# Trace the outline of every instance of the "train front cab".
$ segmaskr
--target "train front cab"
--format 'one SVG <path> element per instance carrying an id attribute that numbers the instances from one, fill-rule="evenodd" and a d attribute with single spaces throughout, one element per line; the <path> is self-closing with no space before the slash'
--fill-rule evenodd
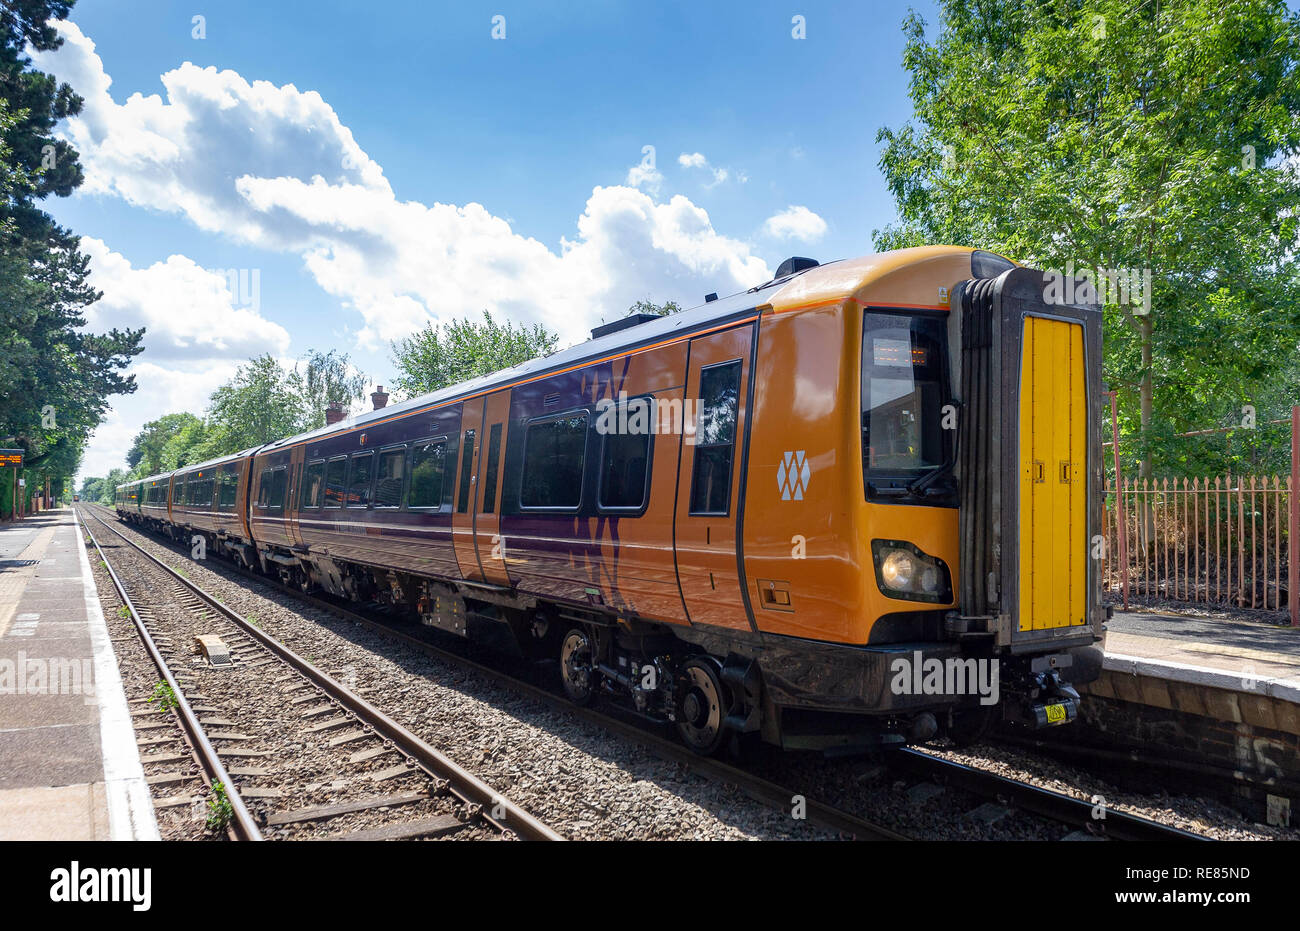
<path id="1" fill-rule="evenodd" d="M 1079 711 L 1074 685 L 1097 677 L 1105 616 L 1092 540 L 1100 531 L 1100 312 L 1096 306 L 1046 304 L 1043 275 L 986 253 L 932 246 L 816 269 L 775 295 L 763 316 L 744 519 L 743 559 L 760 647 L 764 738 L 788 748 L 824 748 L 923 740 L 943 731 L 970 740 L 1003 717 L 1031 726 L 1069 722 Z M 844 281 L 858 282 L 846 299 Z"/>

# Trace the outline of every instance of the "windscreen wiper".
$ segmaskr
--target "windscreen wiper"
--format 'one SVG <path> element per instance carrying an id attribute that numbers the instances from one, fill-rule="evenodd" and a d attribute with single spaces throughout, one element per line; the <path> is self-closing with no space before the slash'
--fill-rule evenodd
<path id="1" fill-rule="evenodd" d="M 925 475 L 910 483 L 906 489 L 908 493 L 919 496 L 942 476 L 951 476 L 955 461 L 948 460 Z"/>

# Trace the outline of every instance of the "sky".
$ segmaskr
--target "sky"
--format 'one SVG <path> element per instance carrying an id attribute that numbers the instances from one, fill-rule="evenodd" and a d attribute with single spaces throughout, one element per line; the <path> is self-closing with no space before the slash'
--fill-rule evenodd
<path id="1" fill-rule="evenodd" d="M 372 385 L 393 382 L 392 342 L 428 325 L 491 311 L 498 320 L 544 324 L 570 346 L 641 299 L 690 306 L 761 283 L 791 254 L 827 260 L 870 253 L 873 231 L 895 220 L 894 206 L 878 167 L 877 131 L 910 119 L 901 25 L 911 5 L 933 26 L 938 15 L 929 2 L 779 3 L 455 3 L 234 2 L 182 5 L 141 0 L 80 0 L 60 29 L 64 47 L 32 57 L 85 98 L 84 110 L 57 130 L 79 150 L 87 180 L 72 196 L 44 203 L 56 220 L 79 234 L 102 299 L 86 311 L 89 330 L 144 326 L 144 350 L 130 366 L 139 388 L 118 398 L 88 445 L 79 476 L 102 475 L 119 466 L 142 424 L 169 412 L 203 412 L 210 394 L 250 357 L 269 351 L 288 365 L 311 349 L 346 351 Z"/>

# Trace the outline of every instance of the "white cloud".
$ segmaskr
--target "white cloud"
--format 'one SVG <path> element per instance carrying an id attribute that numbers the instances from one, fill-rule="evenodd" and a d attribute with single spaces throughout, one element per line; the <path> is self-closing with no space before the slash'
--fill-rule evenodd
<path id="1" fill-rule="evenodd" d="M 490 310 L 500 318 L 544 325 L 560 334 L 562 345 L 586 339 L 593 323 L 621 313 L 639 298 L 696 305 L 707 292 L 731 293 L 769 279 L 771 272 L 749 243 L 717 232 L 707 212 L 680 194 L 660 201 L 663 178 L 651 157 L 629 170 L 626 184 L 594 188 L 577 216 L 573 235 L 552 246 L 516 232 L 511 223 L 473 202 L 460 205 L 402 200 L 319 93 L 245 78 L 233 71 L 184 63 L 160 76 L 162 94 L 132 94 L 119 104 L 110 94 L 112 82 L 91 42 L 73 22 L 57 25 L 66 43 L 57 52 L 32 53 L 39 67 L 70 83 L 85 99 L 83 111 L 60 128 L 80 151 L 86 181 L 79 193 L 111 196 L 146 209 L 182 216 L 198 227 L 242 244 L 297 255 L 319 286 L 356 314 L 359 344 L 374 348 L 430 323 Z M 290 333 L 241 300 L 218 270 L 206 270 L 180 254 L 138 269 L 100 240 L 86 238 L 82 247 L 91 256 L 92 282 L 105 296 L 87 315 L 90 328 L 146 326 L 146 354 L 131 366 L 142 388 L 135 394 L 114 400 L 114 408 L 89 445 L 82 474 L 101 474 L 118 465 L 140 425 L 169 411 L 202 411 L 212 390 L 230 377 L 239 361 L 262 352 L 285 355 Z M 738 177 L 694 152 L 684 167 L 709 171 L 715 182 Z"/>
<path id="2" fill-rule="evenodd" d="M 813 242 L 821 238 L 827 230 L 827 225 L 824 219 L 804 206 L 794 205 L 768 218 L 763 225 L 763 231 L 766 235 L 783 240 L 800 240 L 806 242 Z"/>
<path id="3" fill-rule="evenodd" d="M 125 457 L 135 437 L 145 423 L 169 413 L 189 412 L 199 414 L 204 411 L 211 393 L 235 374 L 238 360 L 187 360 L 169 368 L 138 358 L 126 372 L 135 376 L 138 388 L 134 394 L 113 396 L 111 408 L 88 442 L 78 472 L 79 479 L 85 476 L 105 476 L 114 468 L 127 468 Z"/>
<path id="4" fill-rule="evenodd" d="M 558 251 L 514 231 L 510 223 L 475 203 L 459 205 L 398 200 L 377 164 L 368 157 L 318 93 L 246 79 L 234 72 L 185 64 L 160 76 L 165 96 L 134 94 L 120 105 L 109 95 L 110 80 L 90 40 L 73 23 L 62 23 L 63 48 L 35 55 L 39 66 L 70 82 L 86 98 L 82 115 L 68 121 L 67 133 L 80 152 L 87 178 L 83 191 L 114 194 L 133 204 L 184 215 L 200 227 L 248 244 L 298 254 L 321 287 L 360 315 L 359 342 L 368 347 L 407 334 L 426 323 L 487 310 L 524 323 L 539 322 L 558 332 L 564 342 L 582 340 L 593 323 L 647 296 L 694 305 L 704 293 L 742 290 L 770 277 L 767 267 L 745 243 L 716 233 L 706 213 L 682 197 L 656 202 L 661 176 L 651 159 L 630 169 L 626 186 L 595 187 L 577 223 L 577 238 L 561 241 Z"/>
<path id="5" fill-rule="evenodd" d="M 648 164 L 643 162 L 631 167 L 628 172 L 625 183 L 629 186 L 635 188 L 644 188 L 652 194 L 658 194 L 664 181 L 664 177 L 652 163 Z"/>
<path id="6" fill-rule="evenodd" d="M 264 318 L 254 307 L 237 306 L 243 295 L 231 292 L 230 279 L 219 271 L 203 269 L 186 256 L 174 255 L 147 267 L 137 268 L 98 238 L 82 237 L 81 248 L 90 258 L 89 283 L 104 295 L 86 310 L 86 327 L 94 333 L 111 328 L 145 328 L 144 351 L 126 371 L 136 377 L 136 393 L 110 398 L 112 407 L 87 444 L 79 475 L 105 475 L 113 468 L 125 468 L 125 454 L 142 425 L 165 414 L 184 411 L 202 413 L 212 392 L 234 375 L 238 365 L 247 358 L 267 352 L 282 358 L 288 350 L 290 335 L 283 327 Z"/>
<path id="7" fill-rule="evenodd" d="M 146 268 L 133 268 L 130 262 L 99 239 L 83 236 L 80 247 L 90 258 L 90 284 L 104 295 L 86 310 L 87 325 L 96 330 L 113 327 L 146 329 L 145 348 L 151 360 L 234 358 L 241 359 L 269 351 L 280 355 L 287 351 L 290 337 L 285 328 L 262 317 L 255 307 L 237 305 L 257 292 L 250 286 L 260 279 L 245 269 L 242 281 L 249 286 L 241 290 L 241 280 L 217 270 L 203 269 L 184 255 L 173 255 Z"/>
<path id="8" fill-rule="evenodd" d="M 709 189 L 723 183 L 731 176 L 730 169 L 711 165 L 707 158 L 702 153 L 696 152 L 694 153 L 683 153 L 678 156 L 678 163 L 685 168 L 699 168 L 707 171 L 713 176 L 713 183 L 704 185 Z M 743 184 L 748 180 L 748 176 L 743 172 L 739 172 L 736 177 L 739 182 Z"/>

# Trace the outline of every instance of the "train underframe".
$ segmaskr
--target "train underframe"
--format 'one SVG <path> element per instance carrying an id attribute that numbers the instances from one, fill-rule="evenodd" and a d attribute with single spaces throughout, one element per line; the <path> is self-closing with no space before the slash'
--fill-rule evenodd
<path id="1" fill-rule="evenodd" d="M 409 613 L 423 624 L 521 657 L 558 660 L 560 681 L 568 698 L 580 706 L 608 698 L 649 720 L 674 727 L 686 746 L 705 756 L 755 739 L 784 748 L 839 753 L 866 752 L 948 736 L 960 744 L 973 743 L 998 724 L 1031 728 L 1068 723 L 1078 715 L 1079 697 L 1075 687 L 1100 673 L 1100 651 L 1091 646 L 1091 631 L 1081 631 L 1082 641 L 1053 644 L 1049 651 L 1018 655 L 996 650 L 993 637 L 967 631 L 944 639 L 860 647 L 702 627 L 667 624 L 541 599 L 482 583 L 436 579 L 264 545 L 147 519 L 134 521 L 191 546 L 195 535 L 203 536 L 207 557 L 220 556 L 306 592 L 321 592 L 354 602 L 382 604 Z M 913 667 L 988 669 L 997 692 L 899 687 L 899 662 Z"/>

